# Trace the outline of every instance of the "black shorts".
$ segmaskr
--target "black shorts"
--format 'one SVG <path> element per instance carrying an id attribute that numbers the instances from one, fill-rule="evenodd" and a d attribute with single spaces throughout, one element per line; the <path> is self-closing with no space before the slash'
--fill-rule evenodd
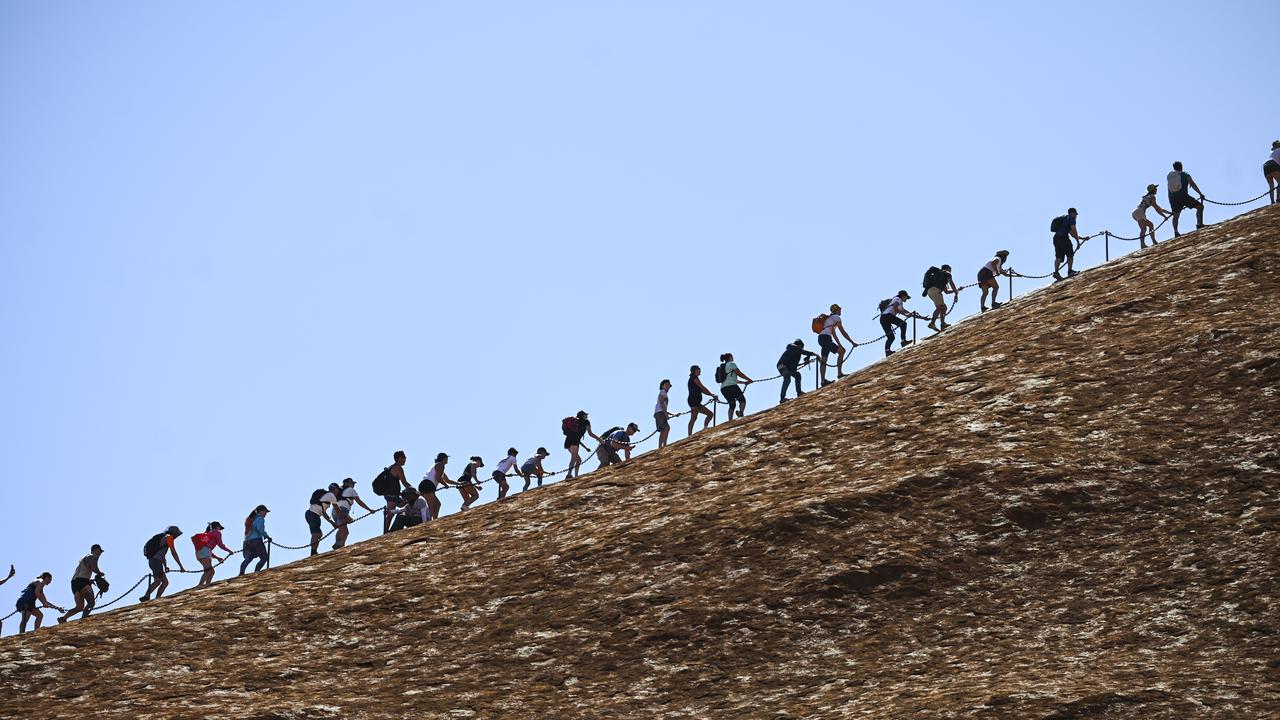
<path id="1" fill-rule="evenodd" d="M 566 436 L 564 443 L 564 448 L 567 450 L 574 446 L 580 446 L 582 442 L 582 438 L 574 436 Z"/>
<path id="2" fill-rule="evenodd" d="M 15 605 L 15 609 L 21 612 L 33 612 L 37 609 L 35 599 L 33 598 L 29 601 L 25 601 L 21 596 Z"/>
<path id="3" fill-rule="evenodd" d="M 838 354 L 838 346 L 832 335 L 819 335 L 818 337 L 819 345 L 822 351 L 823 360 L 833 353 Z"/>
<path id="4" fill-rule="evenodd" d="M 418 484 L 418 490 L 421 495 L 432 494 L 438 490 L 438 486 L 436 482 L 425 478 Z"/>
<path id="5" fill-rule="evenodd" d="M 1201 207 L 1201 203 L 1191 198 L 1188 190 L 1184 190 L 1177 193 L 1170 194 L 1168 197 L 1172 211 L 1176 213 L 1185 208 L 1197 208 Z"/>
<path id="6" fill-rule="evenodd" d="M 496 482 L 500 483 L 505 482 L 506 478 L 505 474 L 500 471 L 495 469 L 492 473 L 491 478 Z"/>
<path id="7" fill-rule="evenodd" d="M 165 579 L 166 575 L 164 556 L 162 555 L 159 557 L 153 557 L 148 559 L 148 565 L 154 580 L 161 580 Z"/>
<path id="8" fill-rule="evenodd" d="M 73 578 L 71 581 L 71 586 L 72 594 L 74 595 L 78 593 L 86 587 L 92 585 L 92 579 L 88 578 Z"/>
<path id="9" fill-rule="evenodd" d="M 721 392 L 729 403 L 744 401 L 745 399 L 741 388 L 735 384 L 730 386 L 722 387 Z"/>
<path id="10" fill-rule="evenodd" d="M 985 267 L 982 267 L 978 273 L 977 278 L 980 283 L 990 281 L 994 279 L 994 273 Z"/>
<path id="11" fill-rule="evenodd" d="M 1268 176 L 1274 174 L 1280 174 L 1280 164 L 1273 160 L 1267 160 L 1262 167 L 1264 176 Z"/>
<path id="12" fill-rule="evenodd" d="M 697 396 L 691 396 L 687 398 L 688 405 L 691 410 L 698 408 L 702 406 L 702 396 L 701 395 Z"/>
<path id="13" fill-rule="evenodd" d="M 1066 235 L 1055 235 L 1053 239 L 1053 244 L 1055 252 L 1055 259 L 1058 261 L 1074 257 L 1075 249 L 1070 237 Z"/>
<path id="14" fill-rule="evenodd" d="M 307 510 L 304 515 L 309 528 L 312 534 L 321 534 L 321 527 L 320 516 L 316 513 L 310 510 Z"/>
<path id="15" fill-rule="evenodd" d="M 458 480 L 458 485 L 463 486 L 469 486 L 475 484 L 475 480 L 472 476 L 463 474 Z"/>

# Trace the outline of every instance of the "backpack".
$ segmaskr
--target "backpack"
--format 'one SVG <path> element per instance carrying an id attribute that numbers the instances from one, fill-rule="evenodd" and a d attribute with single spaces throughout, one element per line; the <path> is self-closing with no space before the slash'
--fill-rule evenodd
<path id="1" fill-rule="evenodd" d="M 578 434 L 580 428 L 579 427 L 578 419 L 574 416 L 563 418 L 562 423 L 562 431 L 565 436 L 570 437 Z"/>
<path id="2" fill-rule="evenodd" d="M 149 559 L 151 558 L 163 549 L 165 544 L 164 539 L 168 533 L 162 532 L 151 537 L 144 545 L 143 552 L 145 557 Z"/>
<path id="3" fill-rule="evenodd" d="M 310 504 L 319 504 L 322 496 L 328 492 L 326 489 L 315 489 L 311 495 Z"/>
<path id="4" fill-rule="evenodd" d="M 93 580 L 98 589 L 98 597 L 102 597 L 109 589 L 110 585 L 105 576 L 100 574 Z"/>
<path id="5" fill-rule="evenodd" d="M 715 371 L 714 377 L 717 383 L 724 383 L 727 377 L 726 364 L 722 362 Z"/>
<path id="6" fill-rule="evenodd" d="M 883 313 L 886 309 L 892 302 L 894 298 L 888 298 L 883 300 L 878 303 L 878 312 Z"/>
<path id="7" fill-rule="evenodd" d="M 825 327 L 825 323 L 829 316 L 828 314 L 823 313 L 814 318 L 811 323 L 811 327 L 813 332 L 821 334 Z"/>
<path id="8" fill-rule="evenodd" d="M 923 286 L 926 291 L 932 287 L 936 287 L 940 289 L 944 287 L 946 280 L 946 273 L 937 267 L 931 266 L 926 272 L 923 279 Z"/>
<path id="9" fill-rule="evenodd" d="M 1061 216 L 1055 217 L 1051 222 L 1050 228 L 1051 232 L 1056 233 L 1064 232 L 1067 226 L 1068 216 Z"/>
<path id="10" fill-rule="evenodd" d="M 602 437 L 606 443 L 610 440 L 611 435 L 623 429 L 618 426 L 614 426 L 605 431 L 600 437 Z"/>
<path id="11" fill-rule="evenodd" d="M 191 538 L 195 550 L 199 550 L 210 545 L 210 538 L 207 532 L 195 533 Z"/>
<path id="12" fill-rule="evenodd" d="M 399 485 L 397 478 L 390 471 L 394 465 L 385 467 L 375 478 L 372 482 L 372 488 L 375 494 L 382 496 L 389 495 L 395 493 Z"/>
<path id="13" fill-rule="evenodd" d="M 17 603 L 19 605 L 34 603 L 36 596 L 36 581 L 32 581 L 22 592 Z"/>

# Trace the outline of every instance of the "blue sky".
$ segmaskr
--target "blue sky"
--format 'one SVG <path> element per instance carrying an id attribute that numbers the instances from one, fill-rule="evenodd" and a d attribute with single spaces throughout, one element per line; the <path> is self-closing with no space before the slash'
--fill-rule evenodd
<path id="1" fill-rule="evenodd" d="M 40 570 L 55 573 L 54 602 L 67 602 L 69 573 L 92 542 L 107 547 L 102 566 L 121 589 L 146 572 L 140 545 L 170 522 L 192 534 L 214 518 L 233 528 L 257 502 L 271 506 L 270 531 L 292 545 L 307 540 L 302 516 L 310 489 L 353 475 L 363 490 L 396 448 L 407 450 L 415 483 L 436 452 L 483 456 L 491 468 L 507 447 L 552 449 L 549 468 L 564 467 L 558 419 L 586 408 L 598 427 L 636 421 L 648 432 L 659 379 L 672 378 L 675 409 L 690 363 L 710 371 L 721 352 L 732 351 L 747 374 L 769 376 L 779 353 L 830 302 L 842 303 L 856 339 L 875 337 L 874 303 L 903 287 L 916 295 L 924 268 L 948 261 L 965 284 L 995 249 L 1009 248 L 1015 269 L 1041 275 L 1052 267 L 1048 220 L 1074 204 L 1082 232 L 1137 233 L 1129 214 L 1146 187 L 1181 159 L 1211 199 L 1243 200 L 1266 190 L 1259 167 L 1280 131 L 1280 108 L 1270 79 L 1279 9 L 1273 2 L 1047 4 L 666 2 L 96 3 L 12 2 L 0 6 L 0 369 L 5 400 L 0 439 L 12 520 L 0 526 L 0 564 L 16 563 L 20 576 L 0 594 L 5 604 Z M 774 404 L 776 384 L 748 391 L 751 411 Z M 1085 267 L 1101 261 L 1101 243 L 1090 243 L 1079 258 Z M 873 346 L 854 354 L 859 366 L 881 355 Z M 975 311 L 977 294 L 967 291 L 959 313 Z M 354 527 L 353 540 L 376 530 L 369 520 Z M 1211 206 L 1209 222 L 1233 214 Z"/>

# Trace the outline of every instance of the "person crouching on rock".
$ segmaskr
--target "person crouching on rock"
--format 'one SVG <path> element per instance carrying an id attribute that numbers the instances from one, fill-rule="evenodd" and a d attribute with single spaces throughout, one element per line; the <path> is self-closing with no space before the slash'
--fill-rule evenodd
<path id="1" fill-rule="evenodd" d="M 600 462 L 599 469 L 603 469 L 609 466 L 624 463 L 623 459 L 619 457 L 618 451 L 622 450 L 625 454 L 625 460 L 629 461 L 631 457 L 631 451 L 634 446 L 630 441 L 631 437 L 639 431 L 639 426 L 633 422 L 624 429 L 615 429 L 606 433 L 598 448 L 597 454 Z"/>

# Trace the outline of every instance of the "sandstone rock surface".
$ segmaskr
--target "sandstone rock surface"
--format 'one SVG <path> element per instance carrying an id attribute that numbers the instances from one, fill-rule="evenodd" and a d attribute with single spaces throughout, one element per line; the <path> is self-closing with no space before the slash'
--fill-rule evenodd
<path id="1" fill-rule="evenodd" d="M 1259 718 L 1280 716 L 1280 622 L 1276 601 L 1280 513 L 1280 310 L 1280 207 L 1271 207 L 1129 256 L 1026 296 L 800 400 L 714 429 L 615 469 L 264 573 L 0 642 L 0 717 L 9 718 L 744 718 Z"/>

